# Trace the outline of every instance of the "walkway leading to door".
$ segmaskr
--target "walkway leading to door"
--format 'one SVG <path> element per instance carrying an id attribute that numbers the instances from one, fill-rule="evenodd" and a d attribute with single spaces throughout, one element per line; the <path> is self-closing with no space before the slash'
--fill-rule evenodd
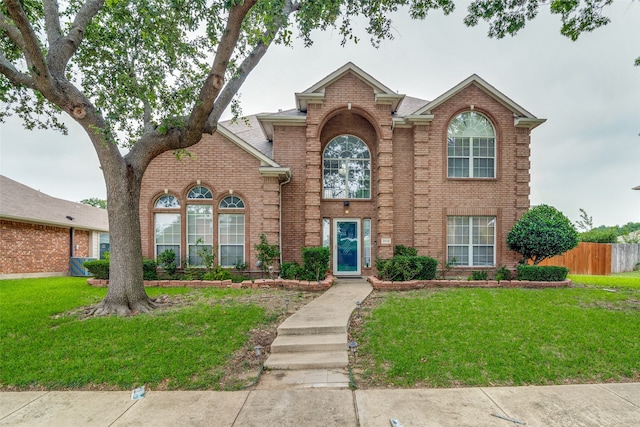
<path id="1" fill-rule="evenodd" d="M 271 346 L 271 353 L 265 362 L 265 367 L 271 370 L 302 371 L 309 377 L 320 378 L 320 383 L 331 383 L 331 372 L 326 370 L 335 370 L 339 373 L 348 366 L 348 349 L 347 330 L 350 317 L 356 306 L 356 301 L 362 301 L 372 292 L 372 286 L 364 278 L 353 279 L 337 279 L 336 284 L 322 295 L 300 309 L 284 321 L 277 329 L 277 336 Z M 273 377 L 283 377 L 283 373 L 269 373 Z M 322 380 L 325 371 L 327 380 Z"/>

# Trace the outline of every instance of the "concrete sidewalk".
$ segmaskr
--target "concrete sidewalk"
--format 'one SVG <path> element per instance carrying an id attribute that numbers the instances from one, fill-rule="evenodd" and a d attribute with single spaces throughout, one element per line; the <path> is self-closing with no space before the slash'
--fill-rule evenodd
<path id="1" fill-rule="evenodd" d="M 359 390 L 320 388 L 240 391 L 234 392 L 184 391 L 171 392 L 149 391 L 142 400 L 130 401 L 131 392 L 0 392 L 0 426 L 238 426 L 292 426 L 389 427 L 391 418 L 397 419 L 403 427 L 422 426 L 506 426 L 523 425 L 544 427 L 563 426 L 640 426 L 640 383 L 551 386 L 439 389 L 381 389 Z"/>

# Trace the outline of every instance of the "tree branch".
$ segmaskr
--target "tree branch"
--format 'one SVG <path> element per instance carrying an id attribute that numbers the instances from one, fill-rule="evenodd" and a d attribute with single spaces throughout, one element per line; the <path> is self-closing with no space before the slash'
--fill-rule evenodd
<path id="1" fill-rule="evenodd" d="M 59 15 L 59 8 L 57 0 L 44 0 L 44 13 L 45 23 L 47 35 L 49 46 L 52 46 L 62 35 L 60 24 Z"/>
<path id="2" fill-rule="evenodd" d="M 58 38 L 54 44 L 50 44 L 50 51 L 47 58 L 50 62 L 52 70 L 57 73 L 62 73 L 71 57 L 75 54 L 81 43 L 87 26 L 95 16 L 104 6 L 104 0 L 88 0 L 79 10 L 69 31 L 66 36 Z"/>
<path id="3" fill-rule="evenodd" d="M 24 47 L 23 51 L 29 67 L 29 71 L 38 86 L 38 89 L 43 93 L 52 92 L 53 88 L 53 84 L 50 72 L 44 57 L 37 37 L 20 3 L 15 0 L 4 0 L 5 5 L 15 25 L 20 32 L 24 41 Z"/>
<path id="4" fill-rule="evenodd" d="M 20 72 L 4 55 L 5 54 L 0 53 L 0 73 L 9 79 L 13 85 L 18 86 L 25 86 L 30 88 L 36 90 L 36 86 L 35 82 L 31 76 L 25 73 Z"/>
<path id="5" fill-rule="evenodd" d="M 277 33 L 286 23 L 290 15 L 299 9 L 299 3 L 289 1 L 283 10 L 284 14 L 281 22 L 270 31 L 266 31 L 263 35 L 263 40 L 267 40 L 267 43 L 262 42 L 258 43 L 243 61 L 238 70 L 238 73 L 225 85 L 222 91 L 216 100 L 213 108 L 207 120 L 204 131 L 207 133 L 213 133 L 222 114 L 237 93 L 251 71 L 255 68 L 267 51 L 272 41 L 274 40 Z"/>
<path id="6" fill-rule="evenodd" d="M 25 42 L 19 29 L 15 25 L 12 20 L 1 12 L 0 13 L 0 29 L 4 30 L 11 40 L 23 51 L 25 50 Z"/>

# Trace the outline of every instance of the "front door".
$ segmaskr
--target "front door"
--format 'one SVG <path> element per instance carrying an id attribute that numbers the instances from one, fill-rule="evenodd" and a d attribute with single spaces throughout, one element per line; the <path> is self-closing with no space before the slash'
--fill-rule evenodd
<path id="1" fill-rule="evenodd" d="M 334 219 L 334 249 L 333 253 L 334 265 L 334 274 L 339 275 L 360 275 L 360 221 L 356 219 Z"/>

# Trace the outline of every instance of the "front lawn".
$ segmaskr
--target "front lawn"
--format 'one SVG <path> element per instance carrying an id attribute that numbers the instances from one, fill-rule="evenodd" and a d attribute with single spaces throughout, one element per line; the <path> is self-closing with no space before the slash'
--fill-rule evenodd
<path id="1" fill-rule="evenodd" d="M 284 314 L 284 303 L 278 302 L 280 313 L 271 312 L 251 301 L 251 295 L 258 297 L 261 291 L 223 289 L 147 288 L 148 295 L 170 294 L 172 300 L 180 303 L 144 316 L 83 318 L 80 308 L 101 301 L 107 289 L 89 287 L 83 278 L 58 277 L 44 279 L 0 280 L 0 390 L 45 388 L 50 389 L 130 389 L 143 384 L 156 389 L 221 389 L 221 380 L 234 354 L 246 347 L 252 329 L 278 321 L 279 314 Z"/>
<path id="2" fill-rule="evenodd" d="M 582 275 L 569 275 L 568 277 L 576 284 L 590 285 L 610 287 L 628 287 L 640 289 L 640 271 L 633 271 L 631 272 L 619 273 L 608 276 Z"/>
<path id="3" fill-rule="evenodd" d="M 352 337 L 359 343 L 356 370 L 359 386 L 432 387 L 480 386 L 579 383 L 640 380 L 640 287 L 625 282 L 624 287 L 615 287 L 618 281 L 609 281 L 606 288 L 580 285 L 574 288 L 562 289 L 427 289 L 402 293 L 374 293 L 362 311 L 363 321 L 353 321 Z"/>

